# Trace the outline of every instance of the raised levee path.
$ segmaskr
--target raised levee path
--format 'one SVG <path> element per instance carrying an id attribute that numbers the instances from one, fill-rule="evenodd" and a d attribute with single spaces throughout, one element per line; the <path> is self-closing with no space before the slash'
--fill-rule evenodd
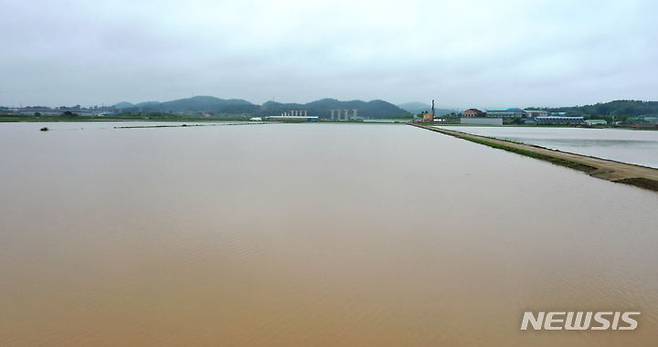
<path id="1" fill-rule="evenodd" d="M 658 192 L 658 169 L 626 163 L 573 153 L 550 149 L 535 145 L 525 144 L 471 134 L 439 127 L 416 124 L 410 124 L 417 127 L 466 140 L 530 157 L 550 162 L 554 164 L 582 171 L 593 177 L 607 180 L 612 182 L 628 184 L 638 187 Z"/>

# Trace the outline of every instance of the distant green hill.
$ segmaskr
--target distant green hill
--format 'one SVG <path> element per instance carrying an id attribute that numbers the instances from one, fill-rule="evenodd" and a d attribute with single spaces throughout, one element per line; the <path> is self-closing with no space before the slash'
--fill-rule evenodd
<path id="1" fill-rule="evenodd" d="M 558 112 L 567 112 L 568 114 L 581 115 L 588 117 L 596 117 L 601 116 L 606 117 L 610 117 L 614 116 L 620 118 L 624 118 L 629 116 L 652 115 L 658 114 L 658 101 L 619 100 L 614 101 L 589 105 L 568 107 L 548 108 L 548 110 Z"/>
<path id="2" fill-rule="evenodd" d="M 121 110 L 126 109 L 134 108 L 135 106 L 134 104 L 127 102 L 121 102 L 114 105 L 113 106 L 114 108 L 119 109 Z"/>
<path id="3" fill-rule="evenodd" d="M 420 102 L 407 102 L 409 103 L 398 104 L 397 106 L 404 110 L 409 112 L 413 114 L 418 114 L 431 111 L 431 105 Z M 435 112 L 437 116 L 458 112 L 459 110 L 455 109 L 441 108 L 435 108 Z"/>
<path id="4" fill-rule="evenodd" d="M 221 99 L 209 96 L 198 96 L 190 98 L 182 99 L 161 103 L 159 106 L 162 111 L 167 112 L 188 112 L 186 111 L 201 112 L 230 113 L 254 113 L 258 108 L 258 106 L 241 99 Z"/>
<path id="5" fill-rule="evenodd" d="M 156 106 L 162 103 L 158 101 L 144 101 L 146 102 L 141 102 L 136 104 L 135 106 L 139 108 L 145 108 L 154 107 L 158 107 Z"/>
<path id="6" fill-rule="evenodd" d="M 380 100 L 375 100 L 367 102 L 359 100 L 343 101 L 327 98 L 303 104 L 278 103 L 270 101 L 263 104 L 260 110 L 260 115 L 277 115 L 283 112 L 291 110 L 307 110 L 309 115 L 318 116 L 321 118 L 330 118 L 331 114 L 331 110 L 343 109 L 352 110 L 356 109 L 359 117 L 368 118 L 378 118 L 382 119 L 391 118 L 406 118 L 411 116 L 408 112 L 388 102 Z"/>
<path id="7" fill-rule="evenodd" d="M 283 112 L 294 110 L 306 110 L 309 116 L 318 116 L 322 118 L 329 118 L 332 109 L 356 109 L 360 117 L 369 118 L 404 118 L 412 116 L 408 112 L 388 102 L 380 100 L 375 100 L 367 102 L 359 100 L 341 101 L 334 99 L 323 99 L 304 104 L 290 103 L 267 102 L 260 106 L 241 99 L 222 99 L 210 96 L 197 96 L 165 102 L 145 102 L 134 104 L 123 102 L 114 106 L 123 112 L 164 113 L 207 113 L 219 115 L 253 115 L 268 116 L 279 115 Z"/>
<path id="8" fill-rule="evenodd" d="M 416 114 L 422 113 L 422 112 L 430 110 L 431 106 L 425 103 L 419 102 L 410 102 L 406 103 L 398 104 L 397 106 L 411 113 Z"/>
<path id="9" fill-rule="evenodd" d="M 221 114 L 253 114 L 258 111 L 259 106 L 244 100 L 238 99 L 222 99 L 210 96 L 194 96 L 196 97 L 187 98 L 164 102 L 150 101 L 152 102 L 144 102 L 133 105 L 133 107 L 116 107 L 126 112 L 176 113 L 197 112 Z M 130 103 L 119 103 L 124 106 Z"/>

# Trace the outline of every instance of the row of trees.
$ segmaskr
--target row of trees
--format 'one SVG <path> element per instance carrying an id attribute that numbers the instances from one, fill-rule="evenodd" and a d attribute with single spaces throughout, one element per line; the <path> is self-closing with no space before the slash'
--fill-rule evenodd
<path id="1" fill-rule="evenodd" d="M 594 117 L 620 120 L 624 120 L 627 118 L 645 115 L 658 115 L 658 101 L 618 100 L 604 103 L 599 103 L 592 105 L 556 108 L 550 109 L 551 111 L 562 112 L 566 112 L 570 115 L 582 115 L 588 118 Z"/>

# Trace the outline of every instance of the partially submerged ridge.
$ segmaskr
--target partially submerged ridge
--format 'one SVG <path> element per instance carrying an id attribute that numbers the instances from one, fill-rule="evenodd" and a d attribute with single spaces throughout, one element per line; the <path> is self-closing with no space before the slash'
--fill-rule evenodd
<path id="1" fill-rule="evenodd" d="M 116 129 L 135 129 L 158 128 L 167 128 L 190 127 L 217 126 L 247 125 L 260 124 L 265 124 L 265 122 L 248 122 L 244 122 L 236 123 L 209 123 L 205 124 L 201 123 L 193 123 L 171 124 L 166 124 L 144 125 L 117 126 L 113 127 Z"/>
<path id="2" fill-rule="evenodd" d="M 520 143 L 445 129 L 437 127 L 412 124 L 417 127 L 455 137 L 499 149 L 550 162 L 554 164 L 582 171 L 594 177 L 618 183 L 623 183 L 658 192 L 658 169 L 578 154 L 545 148 L 540 146 Z"/>

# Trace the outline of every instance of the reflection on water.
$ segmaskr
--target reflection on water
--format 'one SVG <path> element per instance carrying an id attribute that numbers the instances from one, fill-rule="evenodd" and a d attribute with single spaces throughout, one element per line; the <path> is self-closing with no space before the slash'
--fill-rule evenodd
<path id="1" fill-rule="evenodd" d="M 451 129 L 475 134 L 542 146 L 543 147 L 635 164 L 658 168 L 658 131 L 645 131 L 622 129 L 594 129 L 572 128 L 542 128 L 508 127 L 445 127 Z"/>
<path id="2" fill-rule="evenodd" d="M 0 125 L 0 210 L 0 345 L 76 345 L 403 346 L 556 346 L 650 345 L 658 341 L 657 197 L 655 193 L 592 178 L 575 171 L 408 126 L 303 124 L 117 130 L 107 126 L 68 132 L 67 127 L 40 134 L 38 125 Z M 522 333 L 518 330 L 523 310 L 641 310 L 640 328 L 633 332 Z"/>

